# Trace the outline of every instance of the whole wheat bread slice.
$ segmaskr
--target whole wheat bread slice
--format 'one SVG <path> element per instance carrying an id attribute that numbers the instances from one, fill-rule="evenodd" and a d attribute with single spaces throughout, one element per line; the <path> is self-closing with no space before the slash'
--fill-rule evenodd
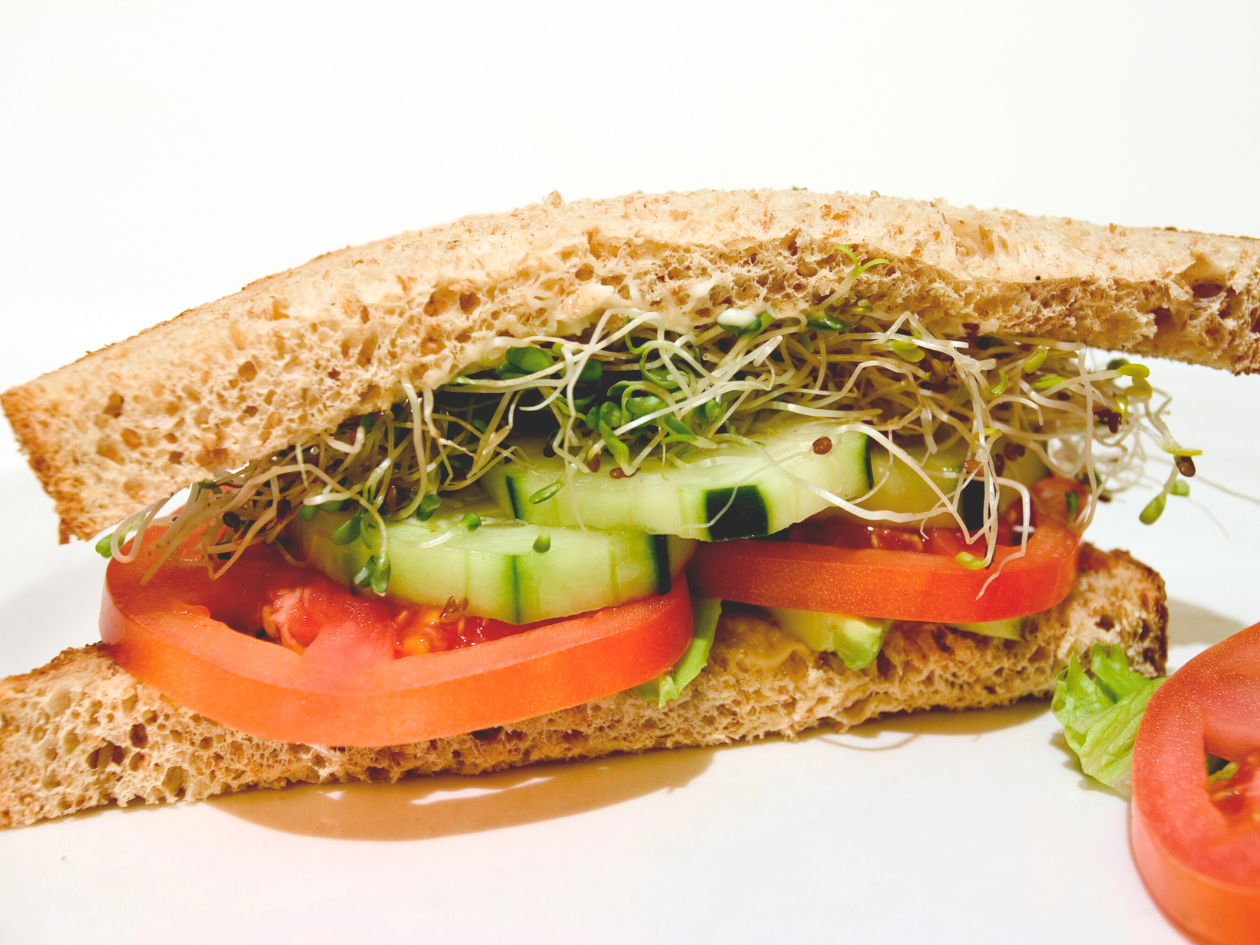
<path id="1" fill-rule="evenodd" d="M 703 295 L 682 317 L 705 322 L 725 306 L 769 303 L 781 313 L 805 310 L 831 294 L 850 268 L 837 246 L 849 246 L 861 257 L 891 260 L 863 275 L 857 292 L 883 311 L 914 311 L 935 332 L 957 336 L 967 332 L 1031 334 L 1249 372 L 1260 371 L 1260 242 L 1160 229 L 1127 228 L 883 197 L 784 191 L 703 192 L 563 203 L 558 195 L 510 213 L 468 219 L 329 254 L 171 320 L 3 395 L 3 405 L 39 478 L 56 501 L 64 536 L 89 537 L 133 511 L 219 470 L 238 467 L 352 416 L 396 402 L 403 377 L 432 388 L 486 355 L 495 336 L 579 330 L 605 305 L 630 303 L 673 313 Z"/>
<path id="2" fill-rule="evenodd" d="M 1163 583 L 1156 573 L 1123 552 L 1104 553 L 1083 545 L 1078 582 L 1063 603 L 1036 617 L 1023 642 L 992 639 L 928 624 L 895 623 L 876 662 L 862 671 L 850 670 L 835 656 L 810 650 L 752 612 L 723 616 L 709 665 L 676 701 L 661 709 L 628 692 L 485 732 L 381 749 L 299 745 L 259 739 L 225 727 L 181 707 L 118 667 L 99 645 L 66 651 L 41 670 L 0 681 L 0 827 L 23 825 L 107 804 L 157 803 L 302 782 L 397 779 L 405 775 L 447 772 L 473 774 L 545 760 L 574 759 L 657 748 L 714 745 L 778 734 L 791 736 L 823 723 L 841 729 L 888 713 L 933 708 L 981 708 L 1047 694 L 1071 653 L 1084 653 L 1094 642 L 1122 645 L 1136 668 L 1153 677 L 1164 672 L 1167 616 Z"/>

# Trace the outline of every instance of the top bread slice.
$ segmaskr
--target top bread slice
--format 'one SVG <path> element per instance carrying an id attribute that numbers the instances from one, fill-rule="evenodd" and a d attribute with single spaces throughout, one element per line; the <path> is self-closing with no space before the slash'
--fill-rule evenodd
<path id="1" fill-rule="evenodd" d="M 186 313 L 2 395 L 3 407 L 62 519 L 62 538 L 90 536 L 187 484 L 245 464 L 359 413 L 383 408 L 398 399 L 403 378 L 430 389 L 495 352 L 495 337 L 579 331 L 603 308 L 619 304 L 661 310 L 703 323 L 728 306 L 772 305 L 780 314 L 816 306 L 842 282 L 851 265 L 838 246 L 891 262 L 865 272 L 856 291 L 882 311 L 913 311 L 937 334 L 1026 334 L 1203 364 L 1243 373 L 1260 371 L 1260 241 L 1158 229 L 1119 227 L 883 197 L 784 191 L 700 192 L 563 203 L 558 194 L 507 214 L 470 218 L 323 256 Z"/>

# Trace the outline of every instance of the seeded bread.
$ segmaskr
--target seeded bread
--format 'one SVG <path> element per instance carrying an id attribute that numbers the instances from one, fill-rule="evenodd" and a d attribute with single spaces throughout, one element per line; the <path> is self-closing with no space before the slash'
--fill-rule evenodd
<path id="1" fill-rule="evenodd" d="M 1024 641 L 990 639 L 929 624 L 895 623 L 876 662 L 861 672 L 847 669 L 837 657 L 809 650 L 751 611 L 723 616 L 709 665 L 676 701 L 661 709 L 627 692 L 483 733 L 380 749 L 298 745 L 258 739 L 220 725 L 181 707 L 118 667 L 99 645 L 66 651 L 41 670 L 0 681 L 0 827 L 22 825 L 103 805 L 193 800 L 254 787 L 282 787 L 293 783 L 388 779 L 443 772 L 474 774 L 540 761 L 587 758 L 656 748 L 715 745 L 779 734 L 790 737 L 822 723 L 842 729 L 888 713 L 933 708 L 962 709 L 1001 705 L 1047 693 L 1072 652 L 1083 653 L 1095 642 L 1122 645 L 1137 669 L 1152 677 L 1165 671 L 1167 614 L 1163 583 L 1156 573 L 1122 552 L 1103 553 L 1084 544 L 1077 584 L 1064 602 L 1036 618 Z"/>
<path id="2" fill-rule="evenodd" d="M 830 294 L 849 268 L 837 245 L 892 261 L 863 275 L 858 292 L 886 311 L 912 310 L 937 332 L 1023 333 L 1172 358 L 1243 372 L 1260 372 L 1260 242 L 1158 229 L 1127 228 L 881 197 L 787 191 L 705 192 L 563 203 L 558 195 L 508 214 L 472 218 L 329 254 L 196 309 L 3 395 L 3 407 L 62 519 L 62 537 L 88 537 L 186 484 L 244 464 L 358 413 L 384 407 L 398 398 L 401 378 L 432 388 L 491 353 L 495 336 L 580 330 L 602 306 L 631 303 L 677 313 L 682 319 L 710 320 L 725 306 L 769 303 L 781 312 L 807 309 Z"/>

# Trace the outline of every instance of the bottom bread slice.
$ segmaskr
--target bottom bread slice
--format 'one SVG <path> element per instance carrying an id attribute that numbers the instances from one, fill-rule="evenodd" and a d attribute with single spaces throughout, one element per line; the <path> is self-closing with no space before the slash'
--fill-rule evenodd
<path id="1" fill-rule="evenodd" d="M 193 800 L 254 787 L 277 788 L 300 782 L 395 780 L 407 774 L 480 773 L 545 760 L 576 759 L 656 748 L 715 745 L 776 734 L 790 736 L 827 722 L 841 730 L 884 714 L 938 708 L 980 708 L 1048 694 L 1072 652 L 1083 653 L 1095 642 L 1123 645 L 1133 666 L 1151 677 L 1164 673 L 1167 613 L 1163 582 L 1156 573 L 1124 552 L 1103 552 L 1083 544 L 1078 581 L 1062 604 L 1036 617 L 1020 642 L 984 637 L 931 624 L 895 623 L 876 661 L 861 671 L 849 670 L 836 656 L 812 651 L 751 611 L 723 615 L 708 666 L 677 700 L 661 707 L 626 692 L 484 732 L 385 748 L 311 746 L 260 739 L 214 722 L 178 705 L 116 665 L 99 644 L 65 651 L 44 668 L 0 681 L 0 827 L 24 825 L 103 805 Z"/>

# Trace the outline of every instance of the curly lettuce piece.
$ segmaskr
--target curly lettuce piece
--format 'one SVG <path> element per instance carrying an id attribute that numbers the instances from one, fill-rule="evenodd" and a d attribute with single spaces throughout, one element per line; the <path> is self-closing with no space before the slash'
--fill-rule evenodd
<path id="1" fill-rule="evenodd" d="M 1127 798 L 1130 794 L 1132 753 L 1139 723 L 1150 696 L 1165 679 L 1148 679 L 1130 668 L 1122 647 L 1096 644 L 1091 648 L 1089 676 L 1075 654 L 1071 656 L 1068 667 L 1057 677 L 1051 710 L 1064 727 L 1067 743 L 1078 759 L 1083 772 Z"/>

